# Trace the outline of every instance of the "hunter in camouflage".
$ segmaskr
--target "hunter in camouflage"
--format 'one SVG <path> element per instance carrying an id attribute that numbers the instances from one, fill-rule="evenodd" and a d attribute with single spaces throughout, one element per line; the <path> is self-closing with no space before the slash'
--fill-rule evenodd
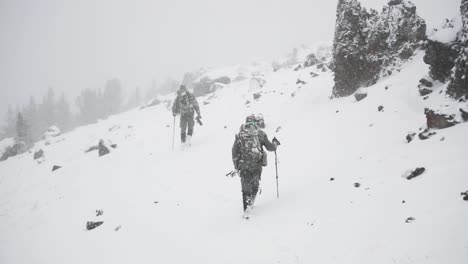
<path id="1" fill-rule="evenodd" d="M 232 149 L 232 157 L 235 169 L 240 173 L 241 183 L 242 188 L 243 206 L 244 211 L 249 210 L 253 205 L 259 189 L 259 183 L 261 179 L 263 154 L 263 150 L 264 146 L 268 151 L 275 151 L 278 144 L 270 142 L 265 132 L 259 129 L 256 124 L 255 116 L 248 116 L 246 119 L 246 123 L 242 125 L 239 132 L 236 136 Z"/>
<path id="2" fill-rule="evenodd" d="M 194 113 L 197 112 L 197 119 L 201 119 L 199 104 L 193 95 L 188 91 L 184 85 L 181 85 L 179 91 L 178 89 L 176 100 L 175 98 L 172 108 L 173 116 L 180 114 L 181 141 L 183 145 L 187 142 L 190 146 L 191 142 L 191 138 L 193 134 L 193 130 L 195 122 L 194 119 Z"/>

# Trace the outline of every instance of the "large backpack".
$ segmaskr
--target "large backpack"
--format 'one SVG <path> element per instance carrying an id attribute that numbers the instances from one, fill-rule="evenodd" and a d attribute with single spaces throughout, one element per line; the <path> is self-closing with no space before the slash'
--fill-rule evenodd
<path id="1" fill-rule="evenodd" d="M 182 114 L 193 113 L 194 109 L 194 108 L 191 96 L 188 91 L 184 93 L 186 94 L 182 95 L 182 93 L 179 98 L 179 106 L 180 114 Z"/>
<path id="2" fill-rule="evenodd" d="M 237 141 L 240 151 L 239 164 L 238 164 L 241 169 L 248 169 L 257 168 L 262 166 L 262 162 L 263 152 L 261 144 L 259 140 L 258 132 L 257 128 L 253 125 L 248 125 L 246 124 L 241 127 L 240 132 L 236 135 Z"/>

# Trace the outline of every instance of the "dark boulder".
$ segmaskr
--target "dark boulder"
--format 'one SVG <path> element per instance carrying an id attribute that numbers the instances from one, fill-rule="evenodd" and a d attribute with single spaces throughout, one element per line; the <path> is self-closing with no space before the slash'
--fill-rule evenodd
<path id="1" fill-rule="evenodd" d="M 427 129 L 424 130 L 424 131 L 418 134 L 419 139 L 424 140 L 428 139 L 433 136 L 436 135 L 436 132 L 431 131 Z"/>
<path id="2" fill-rule="evenodd" d="M 320 75 L 318 75 L 318 74 L 314 72 L 310 72 L 311 77 L 314 78 Z"/>
<path id="3" fill-rule="evenodd" d="M 434 91 L 425 87 L 419 87 L 419 93 L 421 96 L 425 96 L 432 93 Z"/>
<path id="4" fill-rule="evenodd" d="M 416 220 L 415 219 L 414 217 L 408 217 L 405 221 L 406 223 L 410 223 Z"/>
<path id="5" fill-rule="evenodd" d="M 300 79 L 297 79 L 296 84 L 305 85 L 306 83 L 306 82 Z"/>
<path id="6" fill-rule="evenodd" d="M 255 100 L 260 99 L 262 95 L 259 93 L 254 93 L 253 96 L 254 101 Z"/>
<path id="7" fill-rule="evenodd" d="M 424 167 L 420 167 L 418 168 L 417 168 L 411 171 L 406 177 L 407 180 L 410 180 L 414 178 L 419 176 L 425 172 L 425 168 Z"/>
<path id="8" fill-rule="evenodd" d="M 434 111 L 430 109 L 426 108 L 425 111 L 426 118 L 427 122 L 427 128 L 430 129 L 442 129 L 446 128 L 451 127 L 459 123 L 455 120 L 453 115 L 449 115 L 437 113 Z"/>
<path id="9" fill-rule="evenodd" d="M 463 192 L 461 193 L 463 200 L 468 201 L 468 191 Z"/>
<path id="10" fill-rule="evenodd" d="M 359 188 L 361 185 L 361 184 L 357 182 L 353 184 L 355 188 Z"/>
<path id="11" fill-rule="evenodd" d="M 378 105 L 378 111 L 381 112 L 385 109 L 384 108 L 381 104 L 379 107 Z"/>
<path id="12" fill-rule="evenodd" d="M 86 229 L 89 230 L 96 229 L 94 228 L 98 227 L 103 224 L 103 221 L 94 222 L 92 221 L 88 221 L 86 225 Z"/>
<path id="13" fill-rule="evenodd" d="M 36 160 L 43 157 L 44 155 L 44 151 L 41 149 L 37 151 L 34 153 L 34 157 L 33 155 L 34 160 Z"/>
<path id="14" fill-rule="evenodd" d="M 416 134 L 417 133 L 409 133 L 406 137 L 407 142 L 410 143 L 414 138 Z"/>
<path id="15" fill-rule="evenodd" d="M 104 140 L 101 139 L 98 144 L 98 150 L 99 156 L 103 156 L 109 154 L 110 152 L 109 148 L 106 145 L 104 141 Z"/>
<path id="16" fill-rule="evenodd" d="M 354 95 L 355 99 L 358 101 L 360 101 L 367 97 L 367 92 L 363 91 L 359 91 L 359 89 Z"/>
<path id="17" fill-rule="evenodd" d="M 56 165 L 54 165 L 52 169 L 52 171 L 58 170 L 59 169 L 63 167 Z"/>
<path id="18" fill-rule="evenodd" d="M 421 86 L 427 87 L 431 88 L 429 87 L 433 87 L 433 83 L 430 81 L 424 78 L 421 78 L 419 82 Z"/>

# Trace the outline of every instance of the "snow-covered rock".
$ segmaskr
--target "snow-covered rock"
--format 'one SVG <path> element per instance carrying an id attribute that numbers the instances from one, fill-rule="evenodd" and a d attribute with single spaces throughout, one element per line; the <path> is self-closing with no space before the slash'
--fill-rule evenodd
<path id="1" fill-rule="evenodd" d="M 61 133 L 60 129 L 56 126 L 50 126 L 43 135 L 43 139 L 49 139 L 55 137 L 57 137 L 61 135 Z"/>
<path id="2" fill-rule="evenodd" d="M 340 0 L 338 4 L 333 53 L 335 72 L 335 86 L 332 93 L 336 97 L 347 96 L 353 94 L 357 88 L 374 84 L 379 78 L 388 76 L 399 70 L 403 63 L 413 56 L 414 52 L 426 37 L 426 22 L 416 14 L 416 8 L 412 3 L 405 0 L 392 0 L 385 6 L 380 14 L 373 10 L 368 11 L 356 0 Z"/>

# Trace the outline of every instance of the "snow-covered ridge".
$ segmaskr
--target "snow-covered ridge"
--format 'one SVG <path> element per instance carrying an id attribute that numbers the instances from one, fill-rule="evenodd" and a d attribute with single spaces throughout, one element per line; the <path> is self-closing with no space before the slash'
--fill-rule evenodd
<path id="1" fill-rule="evenodd" d="M 358 260 L 362 263 L 448 263 L 463 264 L 468 261 L 466 226 L 468 218 L 467 201 L 459 194 L 468 190 L 467 165 L 465 158 L 468 154 L 468 122 L 449 128 L 429 131 L 432 135 L 424 140 L 419 137 L 428 125 L 423 109 L 453 105 L 453 100 L 438 93 L 444 89 L 443 84 L 435 85 L 433 94 L 425 100 L 419 95 L 417 87 L 419 80 L 427 75 L 428 67 L 423 61 L 423 53 L 417 52 L 414 57 L 392 76 L 381 80 L 367 89 L 367 97 L 358 102 L 352 97 L 329 99 L 333 86 L 333 73 L 321 63 L 308 67 L 289 67 L 263 72 L 264 85 L 252 87 L 249 78 L 237 81 L 198 98 L 201 108 L 204 124 L 195 128 L 192 148 L 184 151 L 171 149 L 173 119 L 169 107 L 174 94 L 162 98 L 159 105 L 132 110 L 58 136 L 38 143 L 31 152 L 0 162 L 0 263 L 307 263 L 349 263 Z M 261 185 L 262 193 L 258 198 L 250 221 L 243 220 L 239 178 L 225 178 L 226 173 L 232 170 L 231 149 L 235 134 L 246 115 L 251 113 L 263 113 L 266 125 L 265 130 L 269 137 L 277 136 L 283 142 L 278 150 L 280 199 L 276 198 L 274 154 L 269 156 L 269 166 L 264 168 Z M 107 155 L 99 156 L 97 150 L 89 150 L 101 139 L 116 145 Z M 420 167 L 426 168 L 422 174 L 410 180 L 405 178 Z M 44 157 L 39 163 L 32 155 L 40 149 L 44 150 Z M 88 223 L 103 223 L 90 231 L 86 230 Z M 409 144 L 406 136 L 416 134 Z M 230 70 L 218 69 L 224 75 Z M 53 165 L 62 167 L 52 172 Z"/>

